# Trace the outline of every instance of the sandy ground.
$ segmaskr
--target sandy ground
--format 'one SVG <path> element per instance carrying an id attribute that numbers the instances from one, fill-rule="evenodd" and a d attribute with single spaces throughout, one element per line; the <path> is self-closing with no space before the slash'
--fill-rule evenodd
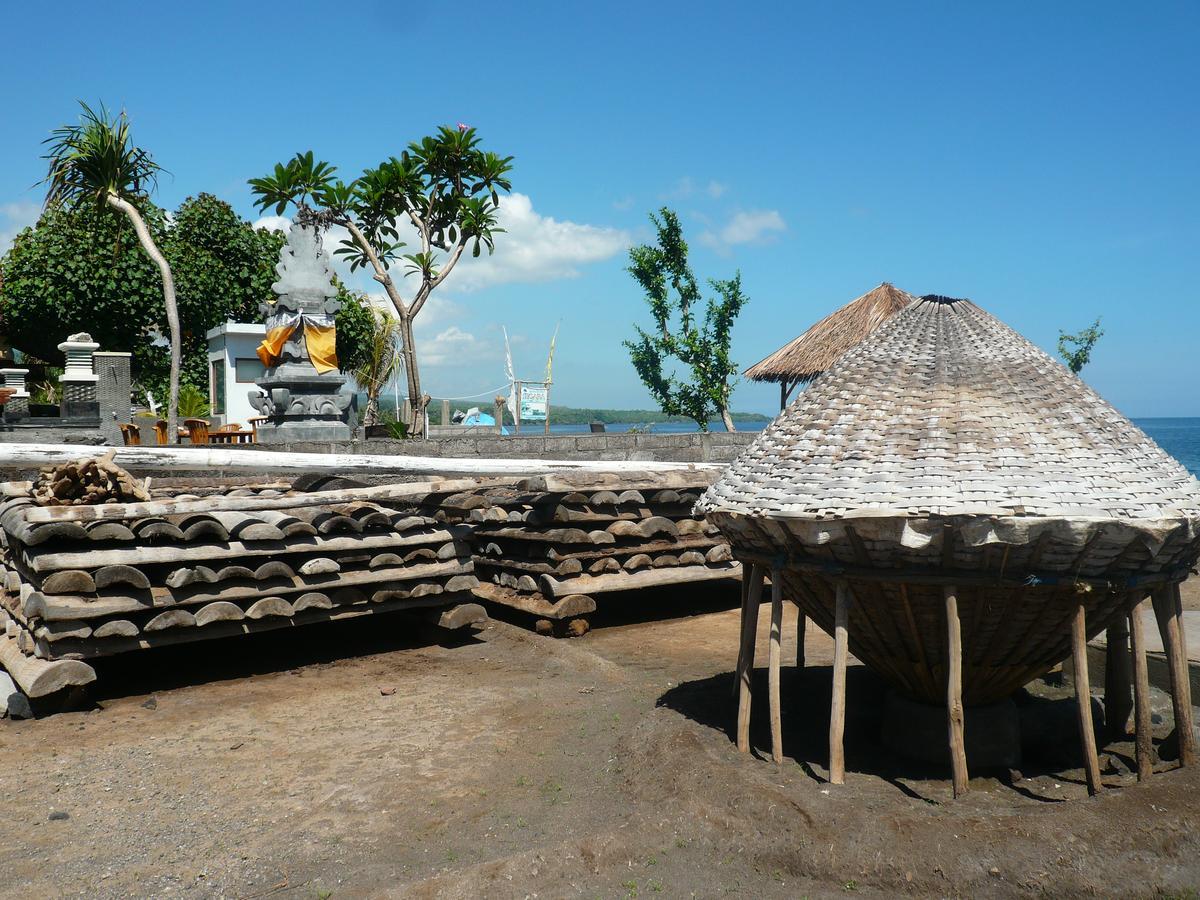
<path id="1" fill-rule="evenodd" d="M 729 738 L 737 616 L 723 597 L 701 614 L 642 622 L 645 610 L 610 607 L 587 637 L 569 641 L 540 637 L 506 622 L 494 622 L 473 638 L 439 643 L 398 616 L 394 625 L 353 623 L 116 659 L 102 669 L 96 708 L 35 721 L 0 722 L 3 796 L 0 891 L 7 896 L 452 897 L 758 897 L 926 895 L 1187 896 L 1200 884 L 1200 773 L 1167 764 L 1145 785 L 1110 768 L 1103 797 L 1089 799 L 1071 759 L 1075 746 L 1071 700 L 1051 697 L 1068 729 L 1046 760 L 1026 759 L 1020 773 L 981 773 L 967 796 L 953 802 L 944 772 L 899 761 L 876 744 L 883 685 L 861 665 L 849 672 L 848 783 L 836 788 L 825 783 L 830 644 L 811 627 L 806 670 L 785 669 L 785 764 L 769 762 L 764 672 L 756 685 L 755 755 L 739 756 Z M 785 624 L 785 666 L 795 658 L 793 615 Z M 1111 761 L 1129 764 L 1129 745 L 1122 744 Z"/>

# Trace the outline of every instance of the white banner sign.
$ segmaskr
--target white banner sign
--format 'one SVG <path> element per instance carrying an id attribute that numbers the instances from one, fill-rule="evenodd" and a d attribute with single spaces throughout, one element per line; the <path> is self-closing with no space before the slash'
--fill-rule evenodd
<path id="1" fill-rule="evenodd" d="M 548 393 L 548 387 L 545 385 L 521 384 L 520 411 L 521 419 L 525 421 L 545 421 L 547 417 Z"/>

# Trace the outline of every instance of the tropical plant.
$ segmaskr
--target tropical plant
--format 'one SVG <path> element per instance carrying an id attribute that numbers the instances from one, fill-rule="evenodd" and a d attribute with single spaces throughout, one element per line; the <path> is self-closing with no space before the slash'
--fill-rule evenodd
<path id="1" fill-rule="evenodd" d="M 1075 334 L 1068 334 L 1060 329 L 1057 348 L 1060 356 L 1069 370 L 1077 375 L 1090 361 L 1091 353 L 1099 339 L 1104 335 L 1104 330 L 1100 326 L 1101 319 L 1099 316 L 1091 325 Z"/>
<path id="2" fill-rule="evenodd" d="M 364 426 L 380 424 L 379 403 L 380 392 L 396 373 L 399 365 L 399 357 L 397 353 L 397 344 L 400 334 L 399 324 L 396 319 L 385 311 L 372 308 L 370 312 L 372 324 L 364 350 L 362 363 L 351 372 L 355 380 L 368 396 L 363 421 Z"/>
<path id="3" fill-rule="evenodd" d="M 207 396 L 201 389 L 190 383 L 185 383 L 180 387 L 179 402 L 179 415 L 185 418 L 206 418 L 210 412 L 210 405 Z"/>
<path id="4" fill-rule="evenodd" d="M 338 364 L 342 372 L 351 374 L 368 362 L 370 344 L 375 322 L 371 305 L 365 294 L 348 289 L 337 279 L 338 297 L 340 307 L 335 317 L 336 353 Z"/>
<path id="5" fill-rule="evenodd" d="M 113 118 L 102 105 L 97 112 L 81 101 L 82 113 L 79 124 L 61 126 L 44 142 L 49 145 L 48 160 L 46 208 L 76 208 L 87 205 L 111 209 L 124 215 L 132 224 L 142 248 L 158 268 L 161 276 L 163 299 L 170 336 L 170 380 L 167 416 L 169 435 L 177 434 L 179 380 L 181 356 L 181 332 L 171 267 L 155 242 L 139 209 L 146 202 L 161 170 L 147 151 L 133 144 L 128 119 L 124 112 Z"/>
<path id="6" fill-rule="evenodd" d="M 307 151 L 275 166 L 272 174 L 249 181 L 261 210 L 273 208 L 278 215 L 294 205 L 298 222 L 324 227 L 340 225 L 349 233 L 336 253 L 350 263 L 352 271 L 363 267 L 383 287 L 397 315 L 414 435 L 423 433 L 427 397 L 423 395 L 412 325 L 434 289 L 444 282 L 469 246 L 473 256 L 494 252 L 494 237 L 503 231 L 497 219 L 500 192 L 509 192 L 512 159 L 481 149 L 475 129 L 460 125 L 457 129 L 445 127 L 417 142 L 348 183 L 335 178 L 336 167 Z M 406 277 L 415 277 L 415 287 L 406 302 L 390 270 L 399 263 Z M 412 224 L 420 247 L 405 255 L 399 231 L 400 222 Z"/>
<path id="7" fill-rule="evenodd" d="M 651 220 L 657 230 L 657 244 L 632 247 L 628 270 L 643 290 L 653 318 L 652 333 L 635 325 L 637 341 L 624 341 L 639 376 L 665 414 L 688 416 L 705 432 L 713 415 L 719 415 L 727 431 L 735 430 L 729 406 L 737 365 L 729 357 L 732 324 L 748 299 L 741 291 L 740 272 L 728 280 L 708 280 L 717 296 L 706 300 L 703 319 L 698 321 L 696 308 L 703 298 L 688 261 L 688 249 L 677 214 L 664 206 Z M 673 359 L 690 370 L 690 380 L 669 369 Z"/>

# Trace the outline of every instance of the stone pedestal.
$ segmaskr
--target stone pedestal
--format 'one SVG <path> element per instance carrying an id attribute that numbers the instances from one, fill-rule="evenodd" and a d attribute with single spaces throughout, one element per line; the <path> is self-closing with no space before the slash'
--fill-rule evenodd
<path id="1" fill-rule="evenodd" d="M 267 336 L 266 345 L 282 341 L 261 379 L 256 380 L 259 389 L 249 394 L 250 403 L 269 420 L 257 426 L 258 443 L 281 443 L 299 441 L 348 441 L 352 433 L 347 420 L 353 397 L 342 389 L 348 379 L 338 371 L 319 372 L 312 362 L 305 334 L 306 328 L 332 339 L 334 316 L 340 307 L 328 255 L 322 247 L 319 233 L 313 229 L 293 224 L 276 268 L 279 278 L 271 287 L 278 296 L 277 302 L 263 305 Z"/>
<path id="2" fill-rule="evenodd" d="M 100 418 L 96 390 L 97 377 L 93 370 L 92 358 L 99 346 L 87 333 L 78 333 L 58 345 L 58 349 L 66 356 L 66 368 L 60 380 L 62 390 L 61 415 L 64 423 L 94 423 Z"/>
<path id="3" fill-rule="evenodd" d="M 0 376 L 3 376 L 3 386 L 14 390 L 5 407 L 5 418 L 9 423 L 19 421 L 28 417 L 30 396 L 26 386 L 26 380 L 29 370 L 24 368 L 5 368 L 0 370 Z"/>
<path id="4" fill-rule="evenodd" d="M 96 396 L 100 419 L 100 428 L 108 444 L 115 445 L 123 444 L 124 440 L 119 425 L 131 422 L 131 354 L 127 352 L 95 352 L 92 359 L 94 373 L 97 377 Z"/>

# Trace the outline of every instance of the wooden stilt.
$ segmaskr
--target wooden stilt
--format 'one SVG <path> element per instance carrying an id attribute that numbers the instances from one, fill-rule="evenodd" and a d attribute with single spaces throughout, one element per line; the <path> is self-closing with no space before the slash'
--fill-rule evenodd
<path id="1" fill-rule="evenodd" d="M 1084 604 L 1078 603 L 1072 622 L 1072 656 L 1078 713 L 1078 720 L 1089 794 L 1096 795 L 1102 787 L 1091 709 L 1091 700 L 1087 656 L 1086 615 Z"/>
<path id="2" fill-rule="evenodd" d="M 804 608 L 798 604 L 798 613 L 796 629 L 796 668 L 803 669 L 806 663 L 805 650 L 807 617 Z"/>
<path id="3" fill-rule="evenodd" d="M 782 571 L 775 567 L 771 572 L 772 592 L 769 655 L 768 663 L 769 673 L 769 699 L 772 746 L 772 757 L 776 763 L 782 763 L 783 759 L 780 693 L 781 636 L 782 626 Z"/>
<path id="4" fill-rule="evenodd" d="M 1129 650 L 1129 628 L 1127 619 L 1123 618 L 1109 627 L 1106 632 L 1105 686 L 1105 728 L 1109 738 L 1124 739 L 1127 734 L 1128 721 L 1133 705 L 1131 694 L 1132 682 L 1132 662 Z"/>
<path id="5" fill-rule="evenodd" d="M 835 643 L 833 663 L 833 679 L 830 726 L 829 775 L 831 784 L 843 784 L 845 767 L 843 741 L 845 716 L 846 674 L 848 651 L 848 616 L 850 600 L 849 589 L 845 582 L 839 582 L 836 587 L 835 604 Z"/>
<path id="6" fill-rule="evenodd" d="M 956 798 L 967 792 L 969 779 L 965 747 L 965 717 L 962 699 L 962 657 L 961 624 L 958 613 L 957 600 L 957 587 L 948 584 L 943 589 L 947 630 L 947 682 L 946 686 L 948 734 L 952 769 L 953 794 Z"/>
<path id="7" fill-rule="evenodd" d="M 741 604 L 740 608 L 738 656 L 735 671 L 736 675 L 731 687 L 731 696 L 737 698 L 740 688 L 740 677 L 746 652 L 745 645 L 745 636 L 750 582 L 754 568 L 753 564 L 745 563 L 742 570 L 741 587 Z"/>
<path id="8" fill-rule="evenodd" d="M 742 639 L 742 649 L 737 676 L 739 687 L 739 695 L 737 729 L 737 747 L 740 752 L 748 753 L 750 748 L 749 737 L 751 702 L 751 693 L 759 608 L 764 578 L 764 566 L 753 565 L 747 595 L 746 615 L 743 620 Z"/>
<path id="9" fill-rule="evenodd" d="M 1180 766 L 1189 766 L 1195 763 L 1196 753 L 1186 643 L 1183 627 L 1179 587 L 1175 584 L 1156 589 L 1151 597 L 1167 657 L 1171 688 L 1175 726 L 1178 739 Z"/>
<path id="10" fill-rule="evenodd" d="M 1152 773 L 1152 737 L 1148 671 L 1142 617 L 1146 604 L 1143 600 L 1136 604 L 1129 616 L 1129 632 L 1131 643 L 1134 693 L 1137 775 L 1139 782 L 1148 779 Z"/>

